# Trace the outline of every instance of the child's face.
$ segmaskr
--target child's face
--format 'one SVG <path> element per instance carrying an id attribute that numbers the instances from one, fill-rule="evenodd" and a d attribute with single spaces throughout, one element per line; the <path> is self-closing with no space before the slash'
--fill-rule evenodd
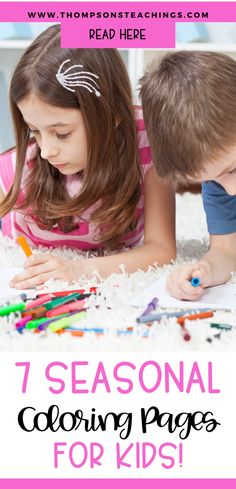
<path id="1" fill-rule="evenodd" d="M 60 171 L 64 175 L 72 175 L 86 168 L 88 155 L 87 144 L 87 138 L 83 116 L 80 110 L 68 108 L 62 108 L 47 104 L 41 100 L 34 94 L 30 94 L 19 103 L 18 107 L 35 138 L 41 151 L 41 156 Z"/>
<path id="2" fill-rule="evenodd" d="M 206 164 L 203 171 L 199 174 L 199 178 L 194 179 L 194 181 L 204 181 L 213 180 L 220 184 L 225 190 L 229 195 L 236 195 L 236 145 L 227 151 L 219 157 L 214 161 Z"/>

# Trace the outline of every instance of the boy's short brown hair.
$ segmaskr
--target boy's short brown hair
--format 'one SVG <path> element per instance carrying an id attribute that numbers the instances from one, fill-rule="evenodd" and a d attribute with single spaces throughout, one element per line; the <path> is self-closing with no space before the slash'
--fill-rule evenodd
<path id="1" fill-rule="evenodd" d="M 214 52 L 190 51 L 176 51 L 168 54 L 159 62 L 154 61 L 141 80 L 141 95 L 145 122 L 151 146 L 155 165 L 160 176 L 173 178 L 177 176 L 184 178 L 188 176 L 194 177 L 203 169 L 205 164 L 217 157 L 231 146 L 236 143 L 236 61 L 226 55 Z"/>

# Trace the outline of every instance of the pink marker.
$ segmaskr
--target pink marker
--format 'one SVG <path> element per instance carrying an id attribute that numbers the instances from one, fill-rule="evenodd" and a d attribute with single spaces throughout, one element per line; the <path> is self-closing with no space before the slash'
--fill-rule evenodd
<path id="1" fill-rule="evenodd" d="M 26 304 L 26 310 L 29 309 L 36 307 L 40 305 L 48 302 L 52 300 L 52 296 L 50 294 L 46 294 Z"/>
<path id="2" fill-rule="evenodd" d="M 66 304 L 62 305 L 50 310 L 46 313 L 46 317 L 51 317 L 58 316 L 62 314 L 71 312 L 75 311 L 79 311 L 85 308 L 85 301 L 83 300 L 78 300 L 80 301 L 76 301 Z"/>
<path id="3" fill-rule="evenodd" d="M 20 328 L 24 327 L 27 323 L 29 321 L 33 318 L 31 317 L 33 316 L 30 315 L 26 316 L 15 324 L 15 325 L 17 329 Z"/>

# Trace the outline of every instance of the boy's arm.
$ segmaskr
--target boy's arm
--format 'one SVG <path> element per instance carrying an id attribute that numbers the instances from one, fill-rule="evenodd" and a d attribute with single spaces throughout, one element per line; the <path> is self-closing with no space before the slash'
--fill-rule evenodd
<path id="1" fill-rule="evenodd" d="M 210 236 L 210 249 L 196 264 L 187 264 L 177 269 L 168 277 L 166 285 L 167 291 L 176 298 L 183 300 L 198 300 L 204 292 L 204 288 L 224 283 L 231 278 L 231 272 L 236 271 L 236 233 L 230 233 L 232 234 L 218 235 L 214 235 Z M 190 282 L 193 277 L 198 277 L 201 282 L 201 286 L 193 287 Z"/>
<path id="2" fill-rule="evenodd" d="M 206 285 L 208 286 L 217 285 L 225 282 L 231 278 L 231 272 L 236 271 L 236 232 L 231 234 L 219 235 L 214 235 L 210 236 L 210 248 L 208 252 L 200 261 L 200 263 L 205 264 L 210 267 L 210 276 L 205 278 L 206 282 L 210 282 Z"/>

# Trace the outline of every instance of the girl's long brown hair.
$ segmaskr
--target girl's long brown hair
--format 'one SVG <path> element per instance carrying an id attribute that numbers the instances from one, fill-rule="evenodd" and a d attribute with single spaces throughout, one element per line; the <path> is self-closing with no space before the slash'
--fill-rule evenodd
<path id="1" fill-rule="evenodd" d="M 122 243 L 122 235 L 135 225 L 135 210 L 140 197 L 140 174 L 131 88 L 125 66 L 117 50 L 113 49 L 70 49 L 60 48 L 60 26 L 54 25 L 37 37 L 23 55 L 14 72 L 10 87 L 10 102 L 16 140 L 16 171 L 13 185 L 0 207 L 0 215 L 4 216 L 14 207 L 22 210 L 35 217 L 40 226 L 50 230 L 57 222 L 63 232 L 72 231 L 74 216 L 78 216 L 99 200 L 102 204 L 92 213 L 91 218 L 96 224 L 99 234 L 99 241 L 103 241 L 107 246 L 116 247 Z M 17 104 L 30 93 L 34 93 L 46 103 L 63 108 L 77 108 L 81 110 L 84 118 L 88 143 L 88 162 L 83 174 L 83 185 L 79 194 L 71 199 L 66 191 L 65 177 L 56 169 L 40 156 L 40 149 L 37 145 L 36 163 L 30 172 L 25 190 L 25 198 L 22 204 L 16 204 L 21 187 L 22 174 L 26 156 L 26 150 L 30 143 L 30 131 L 22 116 Z M 97 97 L 84 88 L 77 87 L 75 94 L 61 86 L 55 76 L 61 63 L 69 58 L 72 64 L 82 64 L 85 70 L 99 75 L 99 88 L 101 96 Z"/>

